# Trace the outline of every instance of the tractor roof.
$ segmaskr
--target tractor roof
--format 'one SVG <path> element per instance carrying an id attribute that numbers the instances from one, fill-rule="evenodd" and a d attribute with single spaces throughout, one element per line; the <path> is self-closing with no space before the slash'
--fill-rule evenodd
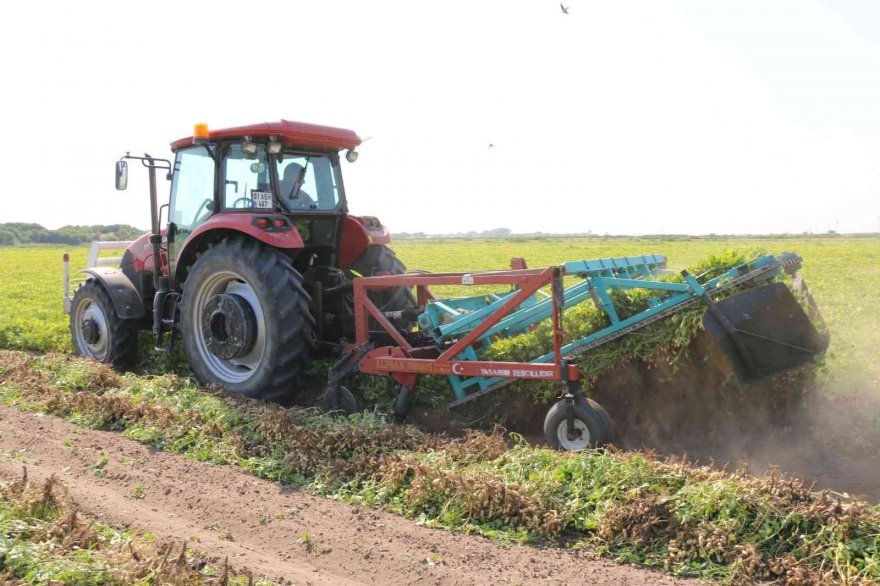
<path id="1" fill-rule="evenodd" d="M 309 149 L 338 151 L 338 150 L 354 148 L 362 142 L 359 136 L 354 132 L 350 130 L 292 121 L 282 120 L 278 122 L 267 122 L 256 124 L 209 131 L 209 140 L 234 139 L 246 136 L 267 138 L 275 135 L 283 144 Z M 193 145 L 193 138 L 189 136 L 170 143 L 172 151 Z"/>

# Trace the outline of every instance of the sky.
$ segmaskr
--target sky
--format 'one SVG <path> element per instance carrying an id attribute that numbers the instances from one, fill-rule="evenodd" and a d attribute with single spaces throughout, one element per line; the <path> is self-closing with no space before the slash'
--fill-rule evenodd
<path id="1" fill-rule="evenodd" d="M 6 136 L 0 143 L 0 173 L 5 180 L 0 221 L 38 222 L 46 226 L 123 223 L 150 226 L 146 172 L 132 165 L 128 191 L 115 192 L 112 176 L 115 161 L 127 151 L 168 157 L 170 141 L 190 135 L 196 121 L 216 128 L 285 118 L 353 129 L 365 140 L 356 164 L 343 163 L 346 191 L 352 213 L 378 216 L 394 232 L 452 233 L 505 227 L 517 232 L 644 234 L 863 232 L 880 230 L 880 2 L 846 0 L 630 1 L 566 0 L 567 15 L 554 0 L 258 2 L 118 2 L 102 5 L 49 0 L 38 3 L 6 3 L 0 10 L 0 51 L 4 78 L 0 120 Z M 160 180 L 160 201 L 167 201 L 169 184 Z"/>

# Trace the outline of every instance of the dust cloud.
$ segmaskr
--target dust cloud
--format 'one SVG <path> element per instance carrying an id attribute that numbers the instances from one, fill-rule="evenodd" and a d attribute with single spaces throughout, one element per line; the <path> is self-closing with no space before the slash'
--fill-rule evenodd
<path id="1" fill-rule="evenodd" d="M 615 445 L 623 449 L 652 451 L 660 455 L 683 456 L 696 463 L 760 474 L 776 468 L 784 475 L 800 478 L 817 490 L 825 489 L 854 496 L 873 502 L 880 502 L 880 378 L 836 387 L 820 382 L 813 368 L 805 368 L 750 385 L 740 384 L 713 339 L 703 334 L 675 361 L 660 361 L 651 364 L 638 360 L 620 364 L 600 378 L 589 395 L 606 408 L 615 424 Z M 481 423 L 497 422 L 532 441 L 541 441 L 543 419 L 547 406 L 537 405 L 522 393 L 510 392 L 470 411 L 469 418 L 481 411 L 486 414 Z"/>

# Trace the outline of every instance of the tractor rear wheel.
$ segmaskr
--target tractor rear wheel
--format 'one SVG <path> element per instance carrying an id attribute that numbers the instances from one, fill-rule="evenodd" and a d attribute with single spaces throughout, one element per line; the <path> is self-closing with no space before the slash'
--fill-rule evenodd
<path id="1" fill-rule="evenodd" d="M 383 245 L 371 245 L 352 264 L 349 272 L 365 277 L 373 276 L 379 273 L 402 274 L 407 272 L 407 268 L 391 249 Z M 371 300 L 382 311 L 401 311 L 417 307 L 417 303 L 410 288 L 404 287 L 399 287 L 381 291 L 376 291 L 369 294 Z M 408 330 L 413 327 L 414 322 L 401 318 L 394 321 L 395 325 L 401 329 Z"/>
<path id="2" fill-rule="evenodd" d="M 184 348 L 191 368 L 202 384 L 218 383 L 231 392 L 253 398 L 279 400 L 292 394 L 296 377 L 309 363 L 314 343 L 314 320 L 309 311 L 310 298 L 302 285 L 302 278 L 285 255 L 254 240 L 236 238 L 221 241 L 199 255 L 183 284 L 180 324 Z"/>
<path id="3" fill-rule="evenodd" d="M 133 366 L 138 361 L 138 351 L 137 328 L 133 321 L 120 318 L 117 314 L 109 295 L 100 283 L 90 280 L 83 284 L 76 292 L 71 303 L 70 328 L 73 345 L 77 354 L 111 365 L 118 370 Z"/>

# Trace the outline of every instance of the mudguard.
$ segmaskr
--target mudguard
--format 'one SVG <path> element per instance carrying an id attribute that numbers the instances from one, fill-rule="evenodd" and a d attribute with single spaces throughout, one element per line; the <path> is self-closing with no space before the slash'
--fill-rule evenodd
<path id="1" fill-rule="evenodd" d="M 227 212 L 214 215 L 201 224 L 190 234 L 186 235 L 176 259 L 172 259 L 172 288 L 178 286 L 182 280 L 181 274 L 194 260 L 196 255 L 203 247 L 202 240 L 216 234 L 237 235 L 244 235 L 255 239 L 272 248 L 284 250 L 291 250 L 302 249 L 305 245 L 301 236 L 296 227 L 291 225 L 286 229 L 277 231 L 261 229 L 254 225 L 254 221 L 257 216 L 266 217 L 272 219 L 286 219 L 284 215 L 268 210 L 265 214 L 245 213 L 233 213 Z"/>
<path id="2" fill-rule="evenodd" d="M 119 269 L 107 267 L 91 267 L 82 271 L 99 281 L 104 287 L 110 296 L 117 314 L 121 319 L 133 319 L 143 317 L 146 313 L 143 303 L 135 286 L 127 276 Z"/>
<path id="3" fill-rule="evenodd" d="M 338 267 L 347 270 L 361 254 L 371 245 L 388 244 L 391 240 L 388 230 L 377 218 L 369 216 L 360 217 L 354 216 L 346 216 L 343 221 L 341 238 L 338 253 Z"/>

